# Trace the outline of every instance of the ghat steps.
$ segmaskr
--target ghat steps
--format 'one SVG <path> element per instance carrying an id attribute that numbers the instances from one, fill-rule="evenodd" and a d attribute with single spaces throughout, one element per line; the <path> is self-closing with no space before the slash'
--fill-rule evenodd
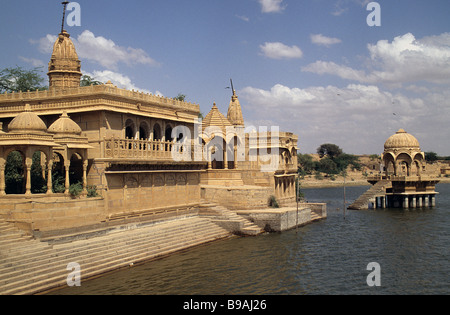
<path id="1" fill-rule="evenodd" d="M 245 236 L 255 236 L 260 234 L 264 232 L 260 227 L 245 218 L 226 208 L 222 206 L 216 204 L 210 203 L 205 203 L 200 205 L 199 214 L 200 216 L 214 220 L 218 224 L 218 220 L 238 222 L 241 227 L 239 230 L 233 233 L 239 234 Z"/>
<path id="2" fill-rule="evenodd" d="M 0 245 L 0 294 L 4 295 L 19 294 L 35 294 L 53 288 L 66 286 L 67 277 L 71 271 L 67 269 L 67 265 L 72 262 L 78 263 L 81 267 L 81 281 L 114 270 L 127 267 L 137 263 L 159 258 L 178 251 L 224 238 L 230 237 L 231 233 L 204 218 L 198 217 L 189 217 L 187 218 L 126 230 L 120 230 L 97 237 L 53 245 L 26 237 L 8 223 L 0 220 L 0 240 L 4 240 Z"/>
<path id="3" fill-rule="evenodd" d="M 348 209 L 357 210 L 361 210 L 368 209 L 368 205 L 370 201 L 376 197 L 380 196 L 384 196 L 386 193 L 386 189 L 391 183 L 391 182 L 387 180 L 383 180 L 378 182 L 374 185 L 357 199 L 354 203 L 349 206 Z"/>

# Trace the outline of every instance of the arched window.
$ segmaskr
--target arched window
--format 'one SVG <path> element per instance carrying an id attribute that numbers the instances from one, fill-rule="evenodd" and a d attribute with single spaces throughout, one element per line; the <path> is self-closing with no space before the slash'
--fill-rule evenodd
<path id="1" fill-rule="evenodd" d="M 131 119 L 128 119 L 125 124 L 125 138 L 128 139 L 135 139 L 136 135 L 136 131 L 135 124 Z"/>
<path id="2" fill-rule="evenodd" d="M 159 124 L 157 123 L 155 123 L 153 127 L 153 140 L 161 140 L 161 128 Z"/>
<path id="3" fill-rule="evenodd" d="M 148 126 L 146 122 L 141 122 L 139 129 L 139 140 L 148 140 L 149 138 L 149 130 Z"/>
<path id="4" fill-rule="evenodd" d="M 166 128 L 165 133 L 165 141 L 169 142 L 173 142 L 172 131 L 173 130 L 171 126 L 169 124 Z"/>

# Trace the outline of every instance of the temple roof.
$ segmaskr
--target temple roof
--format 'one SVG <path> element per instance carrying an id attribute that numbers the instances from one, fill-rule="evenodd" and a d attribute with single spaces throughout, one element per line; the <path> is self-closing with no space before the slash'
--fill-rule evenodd
<path id="1" fill-rule="evenodd" d="M 36 114 L 32 112 L 29 104 L 26 104 L 24 112 L 23 112 L 18 115 L 9 123 L 8 127 L 8 131 L 14 133 L 43 133 L 47 132 L 47 127 L 43 120 Z"/>
<path id="2" fill-rule="evenodd" d="M 402 129 L 400 129 L 397 133 L 389 138 L 386 142 L 384 146 L 385 150 L 398 149 L 413 149 L 421 151 L 420 150 L 420 145 L 417 139 L 413 136 Z"/>
<path id="3" fill-rule="evenodd" d="M 64 111 L 60 118 L 53 123 L 48 129 L 49 134 L 50 133 L 56 134 L 73 135 L 81 135 L 82 131 L 82 130 L 79 125 L 72 120 L 67 114 L 68 113 Z"/>
<path id="4" fill-rule="evenodd" d="M 216 103 L 214 103 L 212 108 L 210 112 L 208 114 L 203 121 L 203 130 L 208 127 L 210 128 L 210 131 L 214 133 L 215 132 L 211 129 L 216 129 L 221 131 L 223 136 L 225 137 L 226 133 L 226 128 L 228 127 L 232 127 L 232 125 L 228 120 L 219 110 L 216 105 Z"/>

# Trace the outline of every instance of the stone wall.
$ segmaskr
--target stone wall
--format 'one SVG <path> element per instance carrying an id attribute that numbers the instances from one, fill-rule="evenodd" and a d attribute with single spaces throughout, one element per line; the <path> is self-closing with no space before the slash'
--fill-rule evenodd
<path id="1" fill-rule="evenodd" d="M 269 187 L 247 186 L 230 187 L 207 185 L 201 185 L 201 198 L 209 202 L 218 204 L 226 207 L 231 210 L 267 208 L 268 204 L 269 198 L 274 192 L 273 188 Z"/>
<path id="2" fill-rule="evenodd" d="M 106 178 L 108 185 L 106 195 L 108 211 L 108 215 L 113 215 L 118 213 L 122 213 L 168 207 L 184 206 L 200 203 L 200 198 L 199 173 L 195 173 L 172 172 L 161 173 L 123 174 L 107 174 Z"/>
<path id="3" fill-rule="evenodd" d="M 15 224 L 16 226 L 29 233 L 38 232 L 42 232 L 67 229 L 98 224 L 106 218 L 104 198 L 91 198 L 75 199 L 71 200 L 66 197 L 52 197 L 43 195 L 43 197 L 34 196 L 33 200 L 28 200 L 25 198 L 12 199 L 8 198 L 2 201 L 0 205 L 0 216 L 4 219 Z"/>
<path id="4" fill-rule="evenodd" d="M 311 222 L 311 209 L 307 207 L 301 207 L 297 212 L 297 208 L 287 208 L 275 209 L 260 211 L 238 211 L 237 213 L 243 216 L 257 225 L 261 228 L 268 232 L 280 232 L 284 231 L 303 225 L 307 224 Z"/>

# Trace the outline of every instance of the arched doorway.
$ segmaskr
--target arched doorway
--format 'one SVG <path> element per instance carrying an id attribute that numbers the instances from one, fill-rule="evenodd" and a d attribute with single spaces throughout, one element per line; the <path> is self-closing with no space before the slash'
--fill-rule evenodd
<path id="1" fill-rule="evenodd" d="M 54 193 L 64 193 L 65 191 L 65 174 L 64 159 L 62 155 L 58 153 L 54 152 L 53 157 L 52 178 L 52 188 Z"/>
<path id="2" fill-rule="evenodd" d="M 5 170 L 5 194 L 25 194 L 25 156 L 22 152 L 18 151 L 11 151 L 7 156 Z"/>
<path id="3" fill-rule="evenodd" d="M 49 188 L 47 186 L 48 180 L 47 182 L 46 176 L 49 174 L 46 167 L 47 163 L 47 158 L 44 153 L 40 151 L 35 151 L 32 157 L 31 176 L 31 194 L 43 194 L 47 192 Z"/>
<path id="4" fill-rule="evenodd" d="M 69 181 L 70 185 L 78 184 L 82 185 L 83 181 L 83 159 L 81 155 L 77 153 L 73 153 L 70 159 L 69 176 Z"/>

